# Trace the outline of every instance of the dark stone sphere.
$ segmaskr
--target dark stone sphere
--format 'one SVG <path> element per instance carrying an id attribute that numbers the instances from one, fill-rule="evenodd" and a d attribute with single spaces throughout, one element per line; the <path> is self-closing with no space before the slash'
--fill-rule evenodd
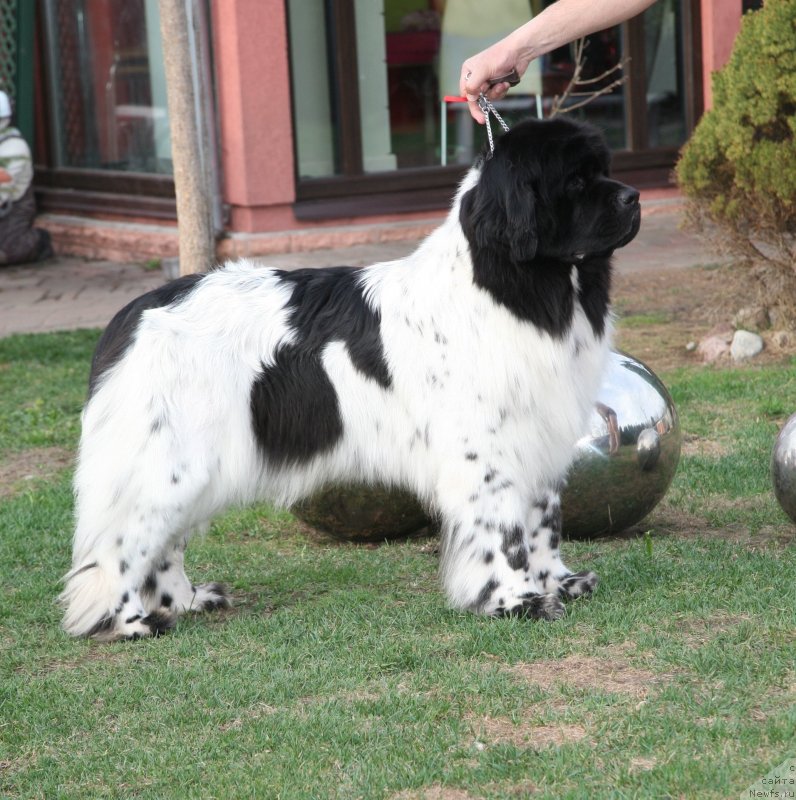
<path id="1" fill-rule="evenodd" d="M 295 506 L 292 510 L 295 516 L 310 526 L 340 540 L 356 542 L 374 542 L 407 537 L 431 525 L 429 517 L 413 494 L 404 490 L 356 485 L 352 486 L 336 486 L 322 491 Z"/>

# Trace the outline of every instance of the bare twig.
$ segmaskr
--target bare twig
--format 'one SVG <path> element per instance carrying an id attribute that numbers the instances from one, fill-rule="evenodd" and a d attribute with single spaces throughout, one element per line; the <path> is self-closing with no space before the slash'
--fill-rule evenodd
<path id="1" fill-rule="evenodd" d="M 562 94 L 554 96 L 549 116 L 553 117 L 558 114 L 567 113 L 587 105 L 600 96 L 610 93 L 626 82 L 627 76 L 623 75 L 602 88 L 588 91 L 581 91 L 582 87 L 590 86 L 602 82 L 616 72 L 624 70 L 630 60 L 627 56 L 599 75 L 592 78 L 583 78 L 582 75 L 586 60 L 584 52 L 588 44 L 587 40 L 582 38 L 575 42 L 574 65 L 573 73 L 569 83 Z M 583 100 L 565 106 L 570 99 L 583 96 Z"/>

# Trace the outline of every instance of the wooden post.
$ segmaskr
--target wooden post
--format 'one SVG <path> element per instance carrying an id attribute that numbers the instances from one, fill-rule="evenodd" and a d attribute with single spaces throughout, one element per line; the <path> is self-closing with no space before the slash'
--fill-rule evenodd
<path id="1" fill-rule="evenodd" d="M 179 259 L 180 275 L 208 271 L 215 263 L 215 245 L 211 215 L 210 190 L 204 165 L 203 142 L 197 119 L 190 50 L 190 32 L 186 4 L 193 0 L 159 0 L 167 99 L 170 125 L 179 238 Z"/>

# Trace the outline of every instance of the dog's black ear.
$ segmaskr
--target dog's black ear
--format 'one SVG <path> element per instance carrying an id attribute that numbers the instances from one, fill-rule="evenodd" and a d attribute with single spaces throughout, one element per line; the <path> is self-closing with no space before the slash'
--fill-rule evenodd
<path id="1" fill-rule="evenodd" d="M 474 253 L 501 250 L 504 258 L 506 250 L 512 262 L 524 262 L 534 258 L 537 248 L 537 230 L 534 193 L 530 186 L 523 186 L 518 177 L 516 166 L 503 159 L 493 157 L 486 162 L 477 185 L 463 196 L 460 209 L 460 223 Z"/>

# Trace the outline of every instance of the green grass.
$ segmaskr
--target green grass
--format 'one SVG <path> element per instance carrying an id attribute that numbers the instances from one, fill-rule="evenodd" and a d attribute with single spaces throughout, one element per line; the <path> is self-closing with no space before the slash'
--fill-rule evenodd
<path id="1" fill-rule="evenodd" d="M 98 333 L 90 331 L 73 332 L 32 336 L 13 336 L 0 340 L 0 388 L 2 392 L 0 422 L 0 453 L 42 446 L 74 446 L 79 434 L 79 413 L 85 399 L 88 379 L 88 369 Z"/>
<path id="2" fill-rule="evenodd" d="M 231 611 L 182 619 L 173 633 L 157 640 L 103 645 L 65 638 L 53 600 L 68 564 L 72 506 L 69 469 L 44 480 L 27 481 L 0 501 L 0 567 L 4 583 L 0 614 L 0 796 L 28 798 L 451 798 L 598 798 L 735 797 L 785 759 L 795 757 L 796 555 L 793 527 L 770 496 L 767 464 L 774 436 L 796 399 L 794 364 L 758 369 L 689 369 L 663 376 L 676 398 L 687 440 L 680 470 L 667 497 L 641 528 L 652 535 L 565 544 L 568 563 L 597 570 L 603 580 L 594 598 L 570 604 L 567 619 L 550 624 L 487 620 L 448 610 L 436 584 L 436 557 L 426 539 L 362 548 L 309 538 L 288 514 L 261 508 L 231 511 L 188 550 L 188 571 L 195 580 L 224 580 L 237 601 Z M 39 448 L 74 448 L 95 332 L 0 339 L 0 465 Z"/>
<path id="3" fill-rule="evenodd" d="M 687 439 L 687 453 L 666 501 L 667 505 L 701 516 L 713 527 L 742 526 L 754 534 L 764 528 L 780 526 L 785 518 L 771 492 L 769 462 L 774 441 L 782 424 L 796 409 L 796 364 L 792 361 L 780 365 L 763 368 L 727 369 L 683 369 L 665 377 L 681 416 L 682 427 Z"/>

